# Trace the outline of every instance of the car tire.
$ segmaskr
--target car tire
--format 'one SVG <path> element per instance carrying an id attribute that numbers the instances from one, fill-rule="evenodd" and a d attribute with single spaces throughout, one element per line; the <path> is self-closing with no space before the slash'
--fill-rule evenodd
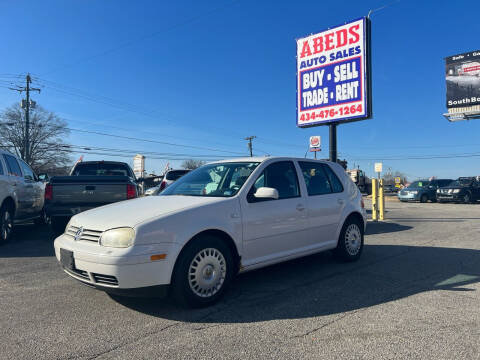
<path id="1" fill-rule="evenodd" d="M 39 217 L 34 220 L 34 224 L 38 226 L 44 226 L 49 224 L 50 223 L 50 219 L 46 213 L 44 209 L 43 208 L 39 216 Z"/>
<path id="2" fill-rule="evenodd" d="M 428 202 L 428 196 L 425 194 L 421 196 L 420 201 L 421 203 L 425 203 Z"/>
<path id="3" fill-rule="evenodd" d="M 359 259 L 363 250 L 364 240 L 364 229 L 362 223 L 358 219 L 354 218 L 349 218 L 344 224 L 340 233 L 337 246 L 333 251 L 336 258 L 341 261 L 346 262 L 350 262 L 355 261 Z"/>
<path id="4" fill-rule="evenodd" d="M 466 193 L 463 198 L 463 203 L 467 204 L 472 203 L 472 198 L 470 194 L 471 193 Z"/>
<path id="5" fill-rule="evenodd" d="M 11 208 L 11 207 L 6 204 L 4 204 L 0 209 L 0 244 L 4 244 L 5 243 L 11 239 L 11 237 L 13 229 L 13 212 Z"/>
<path id="6" fill-rule="evenodd" d="M 55 235 L 59 235 L 63 233 L 64 233 L 66 225 L 67 225 L 68 221 L 66 217 L 62 217 L 54 216 L 56 217 L 51 217 L 50 221 L 51 227 Z"/>
<path id="7" fill-rule="evenodd" d="M 172 278 L 172 291 L 173 295 L 183 306 L 195 308 L 210 306 L 217 302 L 222 296 L 233 278 L 234 272 L 234 263 L 232 254 L 228 245 L 222 240 L 212 236 L 201 236 L 190 243 L 182 250 L 177 261 Z"/>

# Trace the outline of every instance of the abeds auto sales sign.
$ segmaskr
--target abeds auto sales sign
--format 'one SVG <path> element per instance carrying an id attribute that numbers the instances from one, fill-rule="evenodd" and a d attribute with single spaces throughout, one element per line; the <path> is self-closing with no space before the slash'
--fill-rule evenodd
<path id="1" fill-rule="evenodd" d="M 368 21 L 365 17 L 346 24 L 297 40 L 297 126 L 304 127 L 327 124 L 333 122 L 346 122 L 364 119 L 370 117 L 369 90 L 369 61 L 367 57 L 368 49 Z"/>

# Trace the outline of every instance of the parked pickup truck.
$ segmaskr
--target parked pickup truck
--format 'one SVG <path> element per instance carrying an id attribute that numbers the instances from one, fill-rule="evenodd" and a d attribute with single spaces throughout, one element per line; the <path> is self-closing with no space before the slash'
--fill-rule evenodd
<path id="1" fill-rule="evenodd" d="M 137 197 L 139 193 L 139 188 L 133 172 L 129 165 L 121 162 L 101 161 L 78 162 L 73 168 L 69 176 L 56 176 L 51 178 L 45 189 L 45 210 L 47 214 L 51 219 L 52 228 L 57 232 L 63 232 L 70 217 L 81 212 L 94 208 L 108 204 Z"/>

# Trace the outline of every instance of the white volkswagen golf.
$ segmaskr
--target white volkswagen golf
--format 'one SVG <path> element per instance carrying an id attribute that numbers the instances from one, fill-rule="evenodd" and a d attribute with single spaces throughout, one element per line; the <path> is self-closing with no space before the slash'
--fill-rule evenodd
<path id="1" fill-rule="evenodd" d="M 361 255 L 366 224 L 366 213 L 359 190 L 338 164 L 304 159 L 267 157 L 236 159 L 207 164 L 181 178 L 159 195 L 116 203 L 87 211 L 74 216 L 67 226 L 65 233 L 55 240 L 56 257 L 67 274 L 84 283 L 111 293 L 137 296 L 172 293 L 185 305 L 194 307 L 210 305 L 221 297 L 236 274 L 326 250 L 332 250 L 339 259 L 346 261 L 356 261 Z"/>

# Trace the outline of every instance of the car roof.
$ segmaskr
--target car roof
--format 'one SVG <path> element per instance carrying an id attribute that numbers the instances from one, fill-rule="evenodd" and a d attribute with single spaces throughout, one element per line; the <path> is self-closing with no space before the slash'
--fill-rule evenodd
<path id="1" fill-rule="evenodd" d="M 82 164 L 117 164 L 128 165 L 128 164 L 124 162 L 112 161 L 105 161 L 102 160 L 98 161 L 82 161 L 78 163 L 77 164 L 77 165 Z"/>
<path id="2" fill-rule="evenodd" d="M 319 160 L 307 158 L 289 157 L 273 156 L 257 157 L 259 156 L 255 157 L 244 157 L 228 159 L 220 160 L 212 162 L 210 164 L 230 162 L 234 163 L 235 162 L 258 162 L 260 163 L 273 160 L 283 160 L 288 161 L 286 160 L 308 161 L 313 162 L 326 163 L 330 161 L 323 160 Z"/>

